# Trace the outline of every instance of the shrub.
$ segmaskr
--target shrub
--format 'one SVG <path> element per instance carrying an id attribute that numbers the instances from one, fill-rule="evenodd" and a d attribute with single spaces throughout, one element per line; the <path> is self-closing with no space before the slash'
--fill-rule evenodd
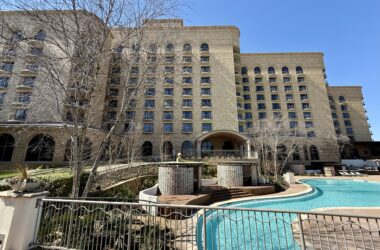
<path id="1" fill-rule="evenodd" d="M 202 169 L 202 178 L 213 178 L 217 177 L 217 167 L 214 165 L 205 165 Z"/>

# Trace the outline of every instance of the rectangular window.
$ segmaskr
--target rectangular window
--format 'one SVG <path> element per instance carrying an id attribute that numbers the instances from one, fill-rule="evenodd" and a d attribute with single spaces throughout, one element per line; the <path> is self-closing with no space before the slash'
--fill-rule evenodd
<path id="1" fill-rule="evenodd" d="M 243 120 L 243 115 L 242 114 L 238 114 L 238 120 Z"/>
<path id="2" fill-rule="evenodd" d="M 145 111 L 144 114 L 144 120 L 154 120 L 154 111 Z"/>
<path id="3" fill-rule="evenodd" d="M 305 127 L 308 128 L 313 128 L 314 127 L 313 122 L 314 121 L 305 121 Z"/>
<path id="4" fill-rule="evenodd" d="M 283 83 L 289 83 L 291 79 L 290 77 L 283 77 Z"/>
<path id="5" fill-rule="evenodd" d="M 0 77 L 0 88 L 7 88 L 9 83 L 9 78 L 7 77 Z"/>
<path id="6" fill-rule="evenodd" d="M 188 66 L 184 67 L 183 68 L 183 72 L 186 73 L 192 73 L 192 67 Z"/>
<path id="7" fill-rule="evenodd" d="M 276 83 L 276 77 L 269 77 L 269 83 Z"/>
<path id="8" fill-rule="evenodd" d="M 117 113 L 114 111 L 108 111 L 107 114 L 107 119 L 108 121 L 112 121 L 116 120 Z"/>
<path id="9" fill-rule="evenodd" d="M 333 124 L 334 122 L 334 127 L 339 127 L 340 125 L 339 121 L 335 120 L 334 120 Z"/>
<path id="10" fill-rule="evenodd" d="M 173 88 L 164 88 L 164 95 L 167 96 L 173 96 L 174 92 Z"/>
<path id="11" fill-rule="evenodd" d="M 249 86 L 243 86 L 243 91 L 247 92 L 251 90 L 250 89 Z"/>
<path id="12" fill-rule="evenodd" d="M 212 106 L 211 103 L 211 99 L 202 99 L 201 102 L 201 106 L 204 107 L 211 107 Z"/>
<path id="13" fill-rule="evenodd" d="M 174 104 L 173 100 L 169 99 L 165 99 L 167 100 L 164 100 L 163 105 L 164 108 L 171 108 L 175 105 Z"/>
<path id="14" fill-rule="evenodd" d="M 7 93 L 0 93 L 0 105 L 3 105 L 4 103 L 5 98 L 6 94 Z"/>
<path id="15" fill-rule="evenodd" d="M 348 110 L 348 106 L 346 105 L 341 105 L 341 110 L 343 111 L 347 111 Z"/>
<path id="16" fill-rule="evenodd" d="M 209 56 L 201 56 L 200 60 L 202 61 L 200 62 L 209 62 Z"/>
<path id="17" fill-rule="evenodd" d="M 174 63 L 175 59 L 175 57 L 173 56 L 167 56 L 169 57 L 165 57 L 165 63 L 172 64 Z M 191 61 L 191 56 L 190 59 Z"/>
<path id="18" fill-rule="evenodd" d="M 252 109 L 251 104 L 249 103 L 245 103 L 244 105 L 244 109 L 248 110 Z"/>
<path id="19" fill-rule="evenodd" d="M 287 109 L 289 110 L 293 110 L 295 108 L 295 104 L 293 103 L 287 103 Z"/>
<path id="20" fill-rule="evenodd" d="M 298 122 L 296 121 L 290 121 L 290 123 L 289 124 L 291 129 L 299 128 L 298 127 Z"/>
<path id="21" fill-rule="evenodd" d="M 281 109 L 280 103 L 272 103 L 272 108 L 273 110 L 277 110 Z"/>
<path id="22" fill-rule="evenodd" d="M 156 83 L 156 78 L 154 77 L 148 77 L 146 80 L 146 84 L 149 85 L 155 85 Z"/>
<path id="23" fill-rule="evenodd" d="M 306 94 L 301 94 L 300 97 L 301 101 L 308 100 L 308 95 Z"/>
<path id="24" fill-rule="evenodd" d="M 259 112 L 258 114 L 259 120 L 262 120 L 267 118 L 267 113 L 265 112 Z"/>
<path id="25" fill-rule="evenodd" d="M 192 88 L 184 88 L 182 94 L 186 96 L 191 96 L 192 94 Z"/>
<path id="26" fill-rule="evenodd" d="M 305 85 L 301 85 L 300 87 L 299 85 L 299 91 L 302 92 L 306 91 L 307 89 Z"/>
<path id="27" fill-rule="evenodd" d="M 352 128 L 346 128 L 346 132 L 349 136 L 350 135 L 354 134 L 354 132 Z"/>
<path id="28" fill-rule="evenodd" d="M 173 120 L 173 111 L 164 111 L 163 114 L 163 120 Z"/>
<path id="29" fill-rule="evenodd" d="M 182 126 L 182 132 L 185 133 L 192 133 L 193 129 L 193 124 L 191 123 L 183 123 Z"/>
<path id="30" fill-rule="evenodd" d="M 18 109 L 20 110 L 16 110 L 15 116 L 15 120 L 21 121 L 25 121 L 27 117 L 27 110 L 25 109 Z"/>
<path id="31" fill-rule="evenodd" d="M 281 119 L 282 117 L 282 113 L 280 112 L 273 112 L 273 115 L 274 119 Z"/>
<path id="32" fill-rule="evenodd" d="M 201 95 L 211 95 L 211 89 L 209 88 L 201 88 Z"/>
<path id="33" fill-rule="evenodd" d="M 244 127 L 241 125 L 239 125 L 238 128 L 239 128 L 239 132 L 244 132 Z"/>
<path id="34" fill-rule="evenodd" d="M 201 69 L 201 73 L 209 73 L 211 71 L 209 66 L 202 66 Z"/>
<path id="35" fill-rule="evenodd" d="M 271 96 L 271 100 L 274 101 L 280 100 L 279 99 L 279 95 L 277 94 L 272 94 Z"/>
<path id="36" fill-rule="evenodd" d="M 192 111 L 183 111 L 182 114 L 182 118 L 185 119 L 192 119 Z"/>
<path id="37" fill-rule="evenodd" d="M 152 123 L 144 123 L 143 126 L 143 132 L 146 133 L 153 133 L 154 131 L 154 124 Z"/>
<path id="38" fill-rule="evenodd" d="M 298 83 L 302 83 L 305 82 L 305 78 L 303 77 L 297 77 L 297 79 Z"/>
<path id="39" fill-rule="evenodd" d="M 137 85 L 138 83 L 138 78 L 136 77 L 131 77 L 130 79 L 129 77 L 128 83 L 131 85 Z M 119 85 L 120 83 L 120 78 L 116 77 L 112 77 L 114 78 L 111 78 L 111 84 Z"/>
<path id="40" fill-rule="evenodd" d="M 173 73 L 174 73 L 174 67 L 167 67 L 169 66 L 165 67 L 164 72 L 166 73 L 170 73 L 168 74 Z"/>
<path id="41" fill-rule="evenodd" d="M 255 83 L 257 84 L 258 83 L 262 83 L 262 78 L 255 78 Z"/>
<path id="42" fill-rule="evenodd" d="M 3 71 L 12 72 L 14 65 L 14 63 L 12 62 L 3 62 L 1 70 L 2 69 Z"/>
<path id="43" fill-rule="evenodd" d="M 315 138 L 316 136 L 316 135 L 315 131 L 307 131 L 307 138 Z"/>
<path id="44" fill-rule="evenodd" d="M 212 131 L 212 124 L 210 123 L 202 123 L 202 132 L 207 132 Z"/>
<path id="45" fill-rule="evenodd" d="M 278 91 L 278 87 L 276 86 L 270 86 L 270 91 L 273 92 L 277 92 Z"/>
<path id="46" fill-rule="evenodd" d="M 183 102 L 182 105 L 182 107 L 192 107 L 193 105 L 193 103 L 191 99 L 185 99 L 181 102 Z"/>
<path id="47" fill-rule="evenodd" d="M 253 127 L 253 123 L 251 122 L 246 122 L 246 126 L 248 130 L 249 129 Z"/>
<path id="48" fill-rule="evenodd" d="M 259 92 L 263 92 L 264 90 L 264 86 L 256 86 L 256 91 Z"/>
<path id="49" fill-rule="evenodd" d="M 30 53 L 35 56 L 39 56 L 42 55 L 42 48 L 37 47 L 33 47 L 30 49 Z"/>
<path id="50" fill-rule="evenodd" d="M 352 124 L 350 120 L 345 120 L 344 123 L 346 127 L 348 127 L 352 126 Z"/>
<path id="51" fill-rule="evenodd" d="M 297 113 L 295 112 L 289 112 L 288 114 L 288 118 L 291 119 L 297 119 Z"/>
<path id="52" fill-rule="evenodd" d="M 201 119 L 212 119 L 212 112 L 210 111 L 202 111 L 201 114 Z"/>
<path id="53" fill-rule="evenodd" d="M 311 112 L 303 112 L 304 119 L 312 119 L 312 116 Z"/>
<path id="54" fill-rule="evenodd" d="M 126 119 L 130 119 L 131 120 L 135 119 L 135 111 L 126 111 Z"/>
<path id="55" fill-rule="evenodd" d="M 291 92 L 292 90 L 292 86 L 284 86 L 285 93 L 286 92 Z"/>
<path id="56" fill-rule="evenodd" d="M 147 99 L 149 100 L 145 100 L 145 104 L 144 107 L 147 108 L 154 108 L 155 106 L 155 100 Z"/>
<path id="57" fill-rule="evenodd" d="M 164 123 L 163 126 L 163 132 L 166 133 L 173 133 L 174 129 L 173 123 Z"/>
<path id="58" fill-rule="evenodd" d="M 163 83 L 168 84 L 172 84 L 170 85 L 174 84 L 174 78 L 170 77 L 166 77 L 165 80 L 165 82 Z"/>
<path id="59" fill-rule="evenodd" d="M 192 84 L 192 77 L 183 77 L 182 82 L 184 84 Z"/>
<path id="60" fill-rule="evenodd" d="M 247 112 L 246 114 L 245 112 L 245 119 L 252 119 L 252 113 L 251 112 Z"/>
<path id="61" fill-rule="evenodd" d="M 302 109 L 310 109 L 310 104 L 308 103 L 302 103 Z"/>
<path id="62" fill-rule="evenodd" d="M 251 96 L 248 94 L 244 94 L 243 96 L 244 100 L 247 100 L 245 101 L 250 100 L 251 100 Z"/>
<path id="63" fill-rule="evenodd" d="M 257 105 L 257 109 L 260 110 L 266 109 L 266 107 L 265 103 L 258 103 Z"/>
<path id="64" fill-rule="evenodd" d="M 147 73 L 150 74 L 155 74 L 156 72 L 156 67 L 154 66 L 149 66 L 151 67 L 147 67 Z"/>
<path id="65" fill-rule="evenodd" d="M 108 103 L 108 107 L 111 108 L 117 108 L 118 102 L 117 100 L 110 100 Z"/>
<path id="66" fill-rule="evenodd" d="M 211 81 L 210 77 L 201 77 L 201 84 L 210 84 L 211 82 Z"/>
<path id="67" fill-rule="evenodd" d="M 109 92 L 109 96 L 115 96 L 113 97 L 118 96 L 118 91 L 119 93 L 118 89 L 110 89 Z"/>
<path id="68" fill-rule="evenodd" d="M 350 114 L 348 113 L 342 113 L 343 118 L 345 119 L 349 119 L 350 118 Z"/>
<path id="69" fill-rule="evenodd" d="M 336 113 L 332 113 L 332 117 L 333 119 L 337 119 L 337 114 Z"/>
<path id="70" fill-rule="evenodd" d="M 245 83 L 249 83 L 249 78 L 245 77 L 243 79 L 242 77 L 242 82 Z"/>
<path id="71" fill-rule="evenodd" d="M 294 100 L 293 95 L 294 94 L 286 94 L 286 101 L 293 101 Z"/>
<path id="72" fill-rule="evenodd" d="M 182 59 L 183 62 L 186 63 L 191 63 L 192 61 L 192 57 L 190 56 L 184 56 Z"/>
<path id="73" fill-rule="evenodd" d="M 148 88 L 145 93 L 145 96 L 151 97 L 155 96 L 156 91 L 155 88 Z"/>

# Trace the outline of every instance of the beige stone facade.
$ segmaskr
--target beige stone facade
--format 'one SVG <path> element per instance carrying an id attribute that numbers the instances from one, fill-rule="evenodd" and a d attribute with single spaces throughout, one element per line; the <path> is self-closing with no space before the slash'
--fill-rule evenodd
<path id="1" fill-rule="evenodd" d="M 325 69 L 322 53 L 240 53 L 240 30 L 233 26 L 184 26 L 182 20 L 161 20 L 145 31 L 151 41 L 165 38 L 159 50 L 163 63 L 157 66 L 157 71 L 146 76 L 154 83 L 148 88 L 153 90 L 147 95 L 147 89 L 137 95 L 135 107 L 128 108 L 125 121 L 116 128 L 118 135 L 123 135 L 125 129 L 132 121 L 142 125 L 141 144 L 148 148 L 144 154 L 149 157 L 159 157 L 164 149 L 170 154 L 181 152 L 186 157 L 192 158 L 215 157 L 252 157 L 254 153 L 249 140 L 248 133 L 262 119 L 273 119 L 273 115 L 281 115 L 286 118 L 291 127 L 305 132 L 309 138 L 309 145 L 315 145 L 318 150 L 318 158 L 311 157 L 309 151 L 301 160 L 307 164 L 339 161 L 335 146 L 325 138 L 335 133 L 334 121 L 339 120 L 340 126 L 344 126 L 341 110 L 337 111 L 337 119 L 332 118 L 329 96 L 333 97 L 336 107 L 340 96 L 344 96 L 349 109 L 353 138 L 358 141 L 370 141 L 371 137 L 362 102 L 360 87 L 328 87 L 325 81 Z M 64 146 L 69 137 L 67 128 L 63 128 L 62 115 L 48 114 L 44 109 L 44 97 L 46 89 L 38 82 L 39 72 L 25 69 L 29 63 L 3 54 L 0 59 L 0 66 L 4 69 L 8 63 L 14 63 L 12 70 L 0 70 L 0 79 L 6 79 L 0 87 L 0 136 L 8 135 L 1 140 L 13 138 L 15 147 L 13 154 L 9 157 L 10 149 L 0 144 L 0 158 L 7 164 L 25 161 L 26 148 L 31 138 L 41 132 L 48 133 L 55 142 L 54 156 L 48 161 L 53 164 L 61 164 L 64 159 Z M 93 130 L 89 136 L 103 136 L 112 115 L 120 108 L 121 98 L 118 94 L 118 86 L 111 81 L 114 76 L 110 73 L 97 92 L 96 105 L 101 111 L 94 111 Z M 18 23 L 20 32 L 33 34 L 44 27 L 28 27 L 28 21 Z M 22 82 L 31 74 L 37 77 L 34 87 L 23 86 Z M 25 91 L 31 95 L 30 104 L 19 103 L 20 93 Z M 15 120 L 17 110 L 27 110 L 26 121 Z M 111 47 L 115 49 L 119 46 L 118 31 L 115 29 Z M 24 135 L 23 126 L 33 127 Z M 103 70 L 112 69 L 111 65 L 105 65 Z M 42 41 L 33 41 L 40 46 L 44 46 Z M 145 67 L 140 62 L 135 67 Z M 64 113 L 64 103 L 58 103 L 62 108 Z M 123 72 L 122 62 L 119 69 Z M 129 54 L 127 50 L 121 54 Z M 136 73 L 136 78 L 142 77 Z M 121 81 L 126 80 L 120 76 Z"/>

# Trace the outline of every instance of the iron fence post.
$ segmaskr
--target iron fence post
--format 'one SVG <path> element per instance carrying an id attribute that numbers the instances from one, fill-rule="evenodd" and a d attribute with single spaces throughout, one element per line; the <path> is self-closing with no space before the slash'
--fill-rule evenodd
<path id="1" fill-rule="evenodd" d="M 303 230 L 302 221 L 302 217 L 300 213 L 297 213 L 297 217 L 299 228 L 300 235 L 301 249 L 304 250 L 306 249 L 305 244 L 305 240 Z"/>

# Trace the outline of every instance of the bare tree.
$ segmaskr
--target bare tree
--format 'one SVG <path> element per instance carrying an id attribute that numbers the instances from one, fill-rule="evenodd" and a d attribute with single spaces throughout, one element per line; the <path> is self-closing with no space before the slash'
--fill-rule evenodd
<path id="1" fill-rule="evenodd" d="M 79 196 L 80 177 L 83 171 L 86 140 L 88 133 L 96 131 L 98 134 L 94 157 L 86 160 L 91 166 L 88 180 L 82 196 L 87 196 L 92 186 L 97 169 L 104 156 L 112 157 L 113 146 L 126 138 L 117 130 L 124 121 L 125 113 L 148 86 L 148 74 L 162 62 L 159 55 L 160 45 L 165 38 L 165 33 L 161 32 L 161 37 L 150 38 L 145 34 L 146 30 L 152 27 L 151 20 L 174 15 L 178 5 L 176 0 L 65 0 L 61 1 L 39 0 L 4 0 L 2 3 L 3 9 L 21 11 L 12 13 L 17 17 L 10 20 L 8 11 L 0 14 L 0 45 L 9 52 L 18 50 L 17 56 L 38 67 L 39 83 L 42 87 L 40 102 L 31 104 L 42 111 L 37 114 L 44 113 L 50 122 L 54 116 L 54 121 L 64 124 L 70 134 L 69 159 L 73 174 L 73 185 L 72 196 Z M 107 81 L 117 84 L 119 93 L 117 109 L 104 115 L 104 99 L 99 95 L 104 89 Z M 43 38 L 30 35 L 19 36 L 17 24 L 18 18 L 36 27 L 41 27 Z M 43 42 L 32 45 L 37 39 Z M 34 122 L 42 118 L 35 117 Z"/>

